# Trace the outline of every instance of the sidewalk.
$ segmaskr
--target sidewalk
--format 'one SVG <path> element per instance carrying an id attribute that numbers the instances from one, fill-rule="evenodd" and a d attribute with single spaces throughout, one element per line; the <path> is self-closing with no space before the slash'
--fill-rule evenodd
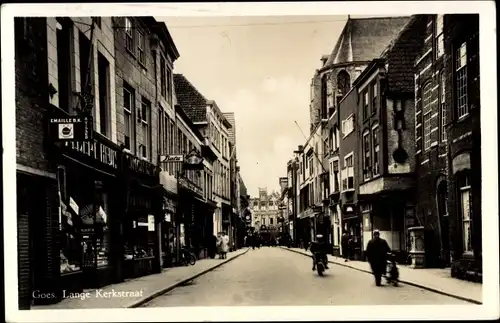
<path id="1" fill-rule="evenodd" d="M 478 304 L 482 304 L 482 284 L 452 278 L 450 274 L 450 269 L 436 269 L 432 268 L 420 269 L 414 269 L 408 266 L 398 265 L 400 276 L 399 281 L 407 285 L 411 285 L 449 296 L 457 298 Z M 371 274 L 370 266 L 368 262 L 350 260 L 347 262 L 342 258 L 328 255 L 329 262 L 361 271 L 366 272 Z M 284 249 L 308 256 L 312 256 L 310 252 L 299 248 L 286 248 L 282 247 Z"/>
<path id="2" fill-rule="evenodd" d="M 149 275 L 135 279 L 128 280 L 122 283 L 106 286 L 101 289 L 95 290 L 84 290 L 89 296 L 85 299 L 76 298 L 65 299 L 56 304 L 44 306 L 33 306 L 31 310 L 58 309 L 66 309 L 129 308 L 138 307 L 156 297 L 167 292 L 216 268 L 246 253 L 249 248 L 244 248 L 227 254 L 227 259 L 223 260 L 217 259 L 205 259 L 197 261 L 194 266 L 188 266 L 176 267 L 164 269 L 162 273 Z M 130 292 L 127 296 L 124 292 Z"/>

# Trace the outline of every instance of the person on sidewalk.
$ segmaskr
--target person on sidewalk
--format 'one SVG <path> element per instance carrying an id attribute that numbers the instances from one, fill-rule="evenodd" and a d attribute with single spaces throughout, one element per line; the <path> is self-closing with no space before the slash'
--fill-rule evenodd
<path id="1" fill-rule="evenodd" d="M 375 280 L 376 286 L 381 286 L 381 278 L 384 273 L 385 275 L 387 264 L 387 256 L 390 251 L 387 241 L 381 238 L 379 230 L 374 230 L 373 235 L 373 239 L 370 240 L 367 245 L 366 252 L 367 258 L 372 270 L 373 275 L 375 276 Z"/>
<path id="2" fill-rule="evenodd" d="M 349 234 L 346 232 L 344 232 L 341 239 L 342 247 L 342 255 L 345 260 L 345 262 L 347 262 L 349 258 Z"/>
<path id="3" fill-rule="evenodd" d="M 221 236 L 221 253 L 222 259 L 226 259 L 227 257 L 227 253 L 229 250 L 229 237 L 224 231 Z"/>

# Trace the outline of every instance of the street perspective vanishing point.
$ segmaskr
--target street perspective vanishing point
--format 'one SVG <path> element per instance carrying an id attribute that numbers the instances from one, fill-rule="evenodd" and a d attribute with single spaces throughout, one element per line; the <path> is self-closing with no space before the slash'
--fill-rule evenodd
<path id="1" fill-rule="evenodd" d="M 22 310 L 149 308 L 192 306 L 481 305 L 483 301 L 482 248 L 479 14 L 426 14 L 402 16 L 352 16 L 210 17 L 112 16 L 80 17 L 15 17 L 15 78 L 18 307 Z"/>

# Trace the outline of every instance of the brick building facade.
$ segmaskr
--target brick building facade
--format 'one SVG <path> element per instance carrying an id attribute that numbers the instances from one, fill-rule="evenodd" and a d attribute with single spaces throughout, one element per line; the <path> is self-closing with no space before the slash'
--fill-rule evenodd
<path id="1" fill-rule="evenodd" d="M 445 110 L 446 115 L 444 125 L 446 130 L 448 154 L 447 158 L 448 164 L 447 172 L 448 192 L 448 200 L 447 204 L 449 232 L 449 247 L 452 266 L 452 276 L 464 277 L 472 275 L 474 280 L 481 280 L 482 274 L 482 218 L 481 199 L 482 193 L 481 184 L 482 180 L 481 171 L 480 86 L 479 59 L 479 15 L 475 14 L 468 15 L 444 15 L 443 19 L 444 47 L 444 73 L 446 88 L 444 92 Z"/>

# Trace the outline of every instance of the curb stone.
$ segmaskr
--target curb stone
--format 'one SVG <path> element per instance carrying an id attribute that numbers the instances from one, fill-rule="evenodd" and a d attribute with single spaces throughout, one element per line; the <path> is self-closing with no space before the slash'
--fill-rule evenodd
<path id="1" fill-rule="evenodd" d="M 472 303 L 478 305 L 482 305 L 483 303 L 474 299 L 468 298 L 453 294 L 442 291 L 423 285 L 399 279 L 397 281 L 402 283 L 427 290 L 436 293 L 443 295 L 461 300 Z M 340 266 L 342 266 L 359 271 L 367 273 L 372 274 L 372 272 L 367 270 L 361 269 L 347 264 L 329 260 L 328 262 Z M 294 250 L 282 247 L 279 248 L 308 257 L 312 257 L 308 255 L 299 251 Z"/>
<path id="2" fill-rule="evenodd" d="M 247 253 L 249 249 L 233 257 L 219 263 L 212 267 L 210 267 L 200 272 L 190 276 L 187 278 L 180 281 L 174 283 L 166 287 L 156 291 L 138 301 L 136 301 L 125 307 L 128 308 L 135 308 L 139 307 L 164 294 L 174 289 L 207 273 L 214 270 L 219 267 Z"/>

